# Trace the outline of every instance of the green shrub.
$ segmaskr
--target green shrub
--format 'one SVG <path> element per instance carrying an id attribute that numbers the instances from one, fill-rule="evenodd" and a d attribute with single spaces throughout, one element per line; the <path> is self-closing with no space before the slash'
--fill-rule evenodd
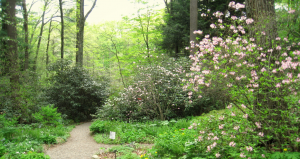
<path id="1" fill-rule="evenodd" d="M 41 141 L 46 144 L 52 144 L 57 143 L 56 138 L 56 136 L 50 135 L 42 135 L 40 138 Z"/>
<path id="2" fill-rule="evenodd" d="M 6 148 L 1 141 L 0 146 L 0 157 L 2 157 L 6 152 Z"/>
<path id="3" fill-rule="evenodd" d="M 97 120 L 93 122 L 90 127 L 90 131 L 92 131 L 94 133 L 103 133 L 107 131 L 105 129 L 108 122 L 106 121 Z"/>
<path id="4" fill-rule="evenodd" d="M 51 125 L 56 126 L 61 125 L 62 118 L 60 113 L 57 113 L 57 108 L 54 108 L 53 105 L 47 105 L 49 106 L 42 107 L 39 112 L 38 112 L 34 114 L 33 115 L 33 116 L 36 120 L 44 125 Z"/>
<path id="5" fill-rule="evenodd" d="M 13 135 L 17 133 L 17 128 L 15 127 L 17 122 L 17 119 L 19 118 L 14 118 L 8 119 L 6 115 L 7 114 L 0 114 L 0 138 L 3 137 L 4 137 L 4 139 L 8 140 L 12 140 L 13 136 Z"/>
<path id="6" fill-rule="evenodd" d="M 58 111 L 62 113 L 67 115 L 67 118 L 76 121 L 82 121 L 91 119 L 90 115 L 95 113 L 97 107 L 101 107 L 105 100 L 108 94 L 108 82 L 105 78 L 99 79 L 94 79 L 89 75 L 87 70 L 82 67 L 76 66 L 71 66 L 69 61 L 62 60 L 55 63 L 48 67 L 51 75 L 49 78 L 51 85 L 46 91 L 46 96 L 49 103 L 54 104 L 54 106 L 58 108 Z"/>

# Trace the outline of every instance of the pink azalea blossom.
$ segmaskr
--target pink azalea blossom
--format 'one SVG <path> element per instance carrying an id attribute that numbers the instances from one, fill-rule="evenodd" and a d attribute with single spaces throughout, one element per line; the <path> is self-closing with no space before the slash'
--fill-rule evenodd
<path id="1" fill-rule="evenodd" d="M 198 34 L 201 35 L 203 32 L 204 31 L 198 30 L 193 32 L 194 34 Z"/>
<path id="2" fill-rule="evenodd" d="M 255 122 L 255 125 L 259 128 L 261 128 L 261 123 L 259 122 Z"/>
<path id="3" fill-rule="evenodd" d="M 265 158 L 265 156 L 266 155 L 262 154 L 262 157 Z"/>
<path id="4" fill-rule="evenodd" d="M 235 147 L 236 143 L 235 144 L 233 140 L 232 142 L 229 143 L 229 146 L 234 147 Z"/>
<path id="5" fill-rule="evenodd" d="M 215 27 L 216 29 L 216 25 L 215 24 L 211 24 L 210 27 L 214 29 Z"/>
<path id="6" fill-rule="evenodd" d="M 241 127 L 239 126 L 235 126 L 234 129 L 237 130 Z"/>
<path id="7" fill-rule="evenodd" d="M 258 135 L 262 137 L 264 136 L 264 133 L 263 132 L 259 132 Z"/>
<path id="8" fill-rule="evenodd" d="M 253 149 L 251 146 L 247 146 L 246 149 L 246 150 L 250 152 L 254 150 Z"/>
<path id="9" fill-rule="evenodd" d="M 220 120 L 224 120 L 224 116 L 220 116 L 219 119 Z"/>
<path id="10" fill-rule="evenodd" d="M 248 114 L 244 114 L 243 117 L 243 118 L 247 119 L 248 118 Z"/>
<path id="11" fill-rule="evenodd" d="M 233 113 L 232 111 L 231 116 L 236 116 L 234 112 Z"/>
<path id="12" fill-rule="evenodd" d="M 224 124 L 220 124 L 222 125 L 219 125 L 219 129 L 223 129 L 224 128 Z"/>
<path id="13" fill-rule="evenodd" d="M 287 12 L 291 14 L 294 13 L 295 11 L 296 10 L 291 10 Z"/>
<path id="14" fill-rule="evenodd" d="M 245 153 L 241 153 L 240 156 L 241 158 L 245 158 L 247 156 L 243 154 Z"/>
<path id="15" fill-rule="evenodd" d="M 203 141 L 203 137 L 201 136 L 199 136 L 198 139 L 198 141 Z"/>
<path id="16" fill-rule="evenodd" d="M 251 18 L 248 18 L 246 21 L 246 22 L 248 25 L 254 22 L 255 21 Z"/>
<path id="17" fill-rule="evenodd" d="M 279 84 L 278 82 L 276 85 L 276 88 L 280 88 L 281 86 L 280 82 Z"/>
<path id="18" fill-rule="evenodd" d="M 243 104 L 240 106 L 245 109 L 247 107 Z"/>
<path id="19" fill-rule="evenodd" d="M 221 155 L 218 153 L 220 152 L 216 153 L 216 158 L 219 158 Z"/>
<path id="20" fill-rule="evenodd" d="M 232 21 L 233 20 L 236 20 L 238 18 L 235 16 L 231 16 Z"/>

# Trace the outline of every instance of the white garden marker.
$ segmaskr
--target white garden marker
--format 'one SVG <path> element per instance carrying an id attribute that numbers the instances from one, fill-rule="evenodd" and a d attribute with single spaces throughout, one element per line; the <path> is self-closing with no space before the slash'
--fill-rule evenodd
<path id="1" fill-rule="evenodd" d="M 110 131 L 110 135 L 109 138 L 111 139 L 115 139 L 115 134 L 117 133 Z"/>

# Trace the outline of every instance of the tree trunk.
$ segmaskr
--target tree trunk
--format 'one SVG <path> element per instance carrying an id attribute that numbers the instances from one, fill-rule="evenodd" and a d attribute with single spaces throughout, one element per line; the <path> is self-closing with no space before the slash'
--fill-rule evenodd
<path id="1" fill-rule="evenodd" d="M 22 3 L 23 9 L 23 13 L 24 23 L 23 25 L 25 33 L 25 55 L 24 68 L 25 72 L 28 68 L 29 60 L 29 50 L 28 35 L 28 15 L 26 5 L 26 0 L 23 0 Z"/>
<path id="2" fill-rule="evenodd" d="M 274 48 L 272 41 L 273 39 L 274 41 L 277 36 L 278 38 L 276 18 L 275 13 L 274 0 L 246 0 L 246 10 L 247 16 L 248 18 L 252 18 L 254 20 L 254 24 L 250 27 L 250 31 L 249 32 L 251 37 L 255 37 L 256 39 L 256 43 L 264 48 L 269 48 L 267 49 Z M 266 33 L 264 34 L 266 35 L 262 35 L 262 32 Z M 256 35 L 257 32 L 259 36 Z"/>
<path id="3" fill-rule="evenodd" d="M 197 1 L 199 0 L 190 0 L 190 42 L 192 42 L 196 43 L 196 34 L 192 33 L 196 30 L 197 30 L 198 16 L 198 12 Z M 191 50 L 190 55 L 194 55 L 196 51 L 195 47 L 192 47 Z"/>
<path id="4" fill-rule="evenodd" d="M 60 11 L 61 17 L 61 59 L 65 58 L 64 57 L 64 24 L 63 11 L 62 4 L 63 6 L 62 1 L 63 0 L 59 0 Z"/>
<path id="5" fill-rule="evenodd" d="M 39 52 L 39 50 L 40 46 L 43 33 L 44 26 L 45 24 L 44 19 L 47 6 L 49 4 L 49 0 L 45 0 L 45 3 L 43 8 L 42 21 L 40 32 L 39 36 L 38 41 L 36 52 L 35 58 L 34 59 L 34 63 L 33 70 L 36 71 L 37 67 L 37 60 Z"/>
<path id="6" fill-rule="evenodd" d="M 15 110 L 17 112 L 21 111 L 20 110 L 19 95 L 19 66 L 18 59 L 17 36 L 16 21 L 15 17 L 16 13 L 16 8 L 15 10 L 16 4 L 16 0 L 9 0 L 8 3 L 7 13 L 7 17 L 8 23 L 6 24 L 7 26 L 7 34 L 10 40 L 9 39 L 7 43 L 8 47 L 7 51 L 8 51 L 10 66 L 9 71 L 10 75 L 11 95 L 13 109 L 11 110 Z"/>
<path id="7" fill-rule="evenodd" d="M 1 40 L 1 54 L 0 54 L 2 59 L 2 63 L 1 64 L 3 67 L 1 71 L 1 74 L 4 75 L 7 73 L 9 73 L 9 57 L 8 53 L 7 40 L 5 40 L 5 38 L 2 39 L 4 40 Z M 5 18 L 2 18 L 1 23 L 1 30 L 0 35 L 1 37 L 6 37 L 7 35 L 7 31 L 8 27 L 7 20 L 8 20 L 7 18 L 3 16 Z M 7 13 L 7 5 L 6 1 L 0 1 L 1 3 L 1 13 L 2 15 L 6 15 Z"/>
<path id="8" fill-rule="evenodd" d="M 84 14 L 84 0 L 77 0 L 76 20 L 76 32 L 77 30 L 76 39 L 76 64 L 80 65 L 78 66 L 83 66 L 83 49 L 84 31 L 84 25 L 85 21 L 95 6 L 97 1 L 98 0 L 94 0 L 93 6 L 90 9 L 86 15 L 85 17 Z"/>
<path id="9" fill-rule="evenodd" d="M 52 25 L 52 21 L 51 19 L 49 26 L 48 38 L 47 42 L 46 55 L 46 68 L 48 66 L 49 62 L 49 48 L 50 42 L 51 32 L 52 28 L 51 30 Z"/>

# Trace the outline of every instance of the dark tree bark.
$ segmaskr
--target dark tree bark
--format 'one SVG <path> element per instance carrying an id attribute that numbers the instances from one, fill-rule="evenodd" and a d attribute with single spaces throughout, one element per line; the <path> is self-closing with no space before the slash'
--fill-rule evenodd
<path id="1" fill-rule="evenodd" d="M 16 4 L 16 0 L 9 0 L 8 2 L 7 11 L 7 18 L 8 22 L 6 23 L 7 27 L 7 33 L 9 40 L 7 41 L 8 49 L 7 49 L 9 57 L 10 66 L 9 71 L 10 77 L 11 93 L 11 97 L 13 104 L 12 103 L 13 109 L 11 110 L 14 110 L 18 112 L 20 111 L 19 94 L 19 72 L 18 53 L 17 36 L 16 21 L 15 17 L 16 13 L 16 8 L 15 10 Z"/>
<path id="2" fill-rule="evenodd" d="M 63 10 L 62 6 L 63 4 L 62 0 L 59 0 L 60 11 L 61 17 L 60 15 L 61 19 L 61 59 L 65 58 L 64 57 L 64 21 L 63 14 Z"/>
<path id="3" fill-rule="evenodd" d="M 257 38 L 256 43 L 261 46 L 265 48 L 273 48 L 272 40 L 275 40 L 276 37 L 278 37 L 277 28 L 276 18 L 275 13 L 275 9 L 274 0 L 246 0 L 246 10 L 247 16 L 248 18 L 252 18 L 254 20 L 254 24 L 250 27 L 250 32 L 249 32 L 251 37 L 255 37 Z M 266 35 L 262 35 L 261 32 L 265 32 Z M 259 37 L 257 37 L 256 33 L 258 33 Z"/>
<path id="4" fill-rule="evenodd" d="M 97 1 L 98 0 L 94 0 L 94 2 L 92 6 L 85 16 L 84 15 L 84 0 L 77 0 L 76 20 L 76 32 L 77 30 L 76 39 L 76 64 L 80 65 L 78 66 L 83 66 L 83 49 L 84 31 L 84 24 L 87 18 L 95 6 Z"/>
<path id="5" fill-rule="evenodd" d="M 26 5 L 26 0 L 23 0 L 22 3 L 23 9 L 23 13 L 24 23 L 23 25 L 25 33 L 25 55 L 24 68 L 25 72 L 28 68 L 29 58 L 29 50 L 28 35 L 28 15 Z"/>
<path id="6" fill-rule="evenodd" d="M 190 41 L 194 41 L 192 42 L 196 43 L 196 35 L 193 33 L 196 29 L 197 31 L 198 15 L 198 8 L 197 1 L 199 0 L 190 0 Z M 194 55 L 196 50 L 195 48 L 192 48 L 190 54 L 190 55 Z"/>
<path id="7" fill-rule="evenodd" d="M 1 68 L 1 74 L 4 75 L 8 73 L 9 73 L 9 68 L 8 55 L 9 57 L 8 53 L 7 40 L 4 39 L 6 38 L 3 38 L 1 41 L 1 48 L 0 53 L 2 60 L 1 64 L 3 68 Z M 1 24 L 1 29 L 0 36 L 2 37 L 7 37 L 7 26 L 8 28 L 7 21 L 9 19 L 5 18 L 7 16 L 3 16 L 7 14 L 7 4 L 6 0 L 2 0 L 1 2 L 0 0 L 1 6 L 1 12 L 3 19 L 2 17 Z"/>

